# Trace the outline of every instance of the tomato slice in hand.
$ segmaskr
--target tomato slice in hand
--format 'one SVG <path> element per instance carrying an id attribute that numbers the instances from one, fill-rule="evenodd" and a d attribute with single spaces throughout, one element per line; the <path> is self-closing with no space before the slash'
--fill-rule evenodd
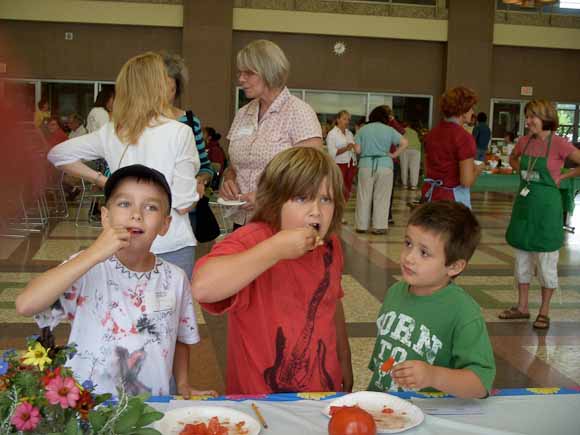
<path id="1" fill-rule="evenodd" d="M 395 360 L 391 355 L 381 366 L 381 371 L 385 372 L 389 372 L 392 368 L 394 366 Z"/>

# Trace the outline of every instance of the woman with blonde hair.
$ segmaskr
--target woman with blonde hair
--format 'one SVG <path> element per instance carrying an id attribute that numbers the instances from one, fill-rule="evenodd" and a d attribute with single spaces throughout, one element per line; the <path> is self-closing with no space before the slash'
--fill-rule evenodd
<path id="1" fill-rule="evenodd" d="M 271 159 L 280 152 L 294 146 L 308 146 L 322 148 L 322 130 L 316 114 L 308 104 L 290 93 L 286 86 L 290 67 L 288 60 L 279 46 L 269 40 L 257 40 L 252 42 L 237 53 L 237 63 L 239 82 L 247 97 L 253 100 L 238 111 L 227 136 L 230 141 L 229 150 L 231 164 L 223 176 L 224 182 L 220 191 L 220 196 L 228 200 L 241 200 L 246 202 L 234 217 L 236 227 L 244 225 L 249 218 L 254 207 L 258 178 Z"/>
<path id="2" fill-rule="evenodd" d="M 198 197 L 195 176 L 199 169 L 200 163 L 192 131 L 188 126 L 171 119 L 171 107 L 168 95 L 169 79 L 162 58 L 159 54 L 149 52 L 131 58 L 122 68 L 116 80 L 116 94 L 113 106 L 112 120 L 96 132 L 66 141 L 52 149 L 48 157 L 53 164 L 71 175 L 81 177 L 103 187 L 107 179 L 104 175 L 85 165 L 83 161 L 105 158 L 112 172 L 119 168 L 134 164 L 141 164 L 158 170 L 165 176 L 171 188 L 172 196 L 171 225 L 167 234 L 156 238 L 151 249 L 158 256 L 181 267 L 191 279 L 196 243 L 187 213 Z"/>
<path id="3" fill-rule="evenodd" d="M 568 140 L 555 134 L 559 124 L 558 115 L 554 104 L 546 100 L 536 99 L 527 103 L 525 107 L 526 124 L 529 134 L 520 138 L 510 156 L 510 164 L 520 175 L 519 192 L 514 202 L 511 218 L 506 234 L 507 243 L 516 249 L 515 264 L 515 275 L 518 287 L 518 305 L 505 310 L 499 315 L 499 319 L 528 319 L 530 316 L 528 308 L 528 296 L 531 279 L 536 270 L 541 286 L 541 306 L 532 327 L 539 329 L 548 329 L 550 324 L 549 311 L 550 301 L 554 291 L 558 286 L 557 266 L 560 249 L 564 243 L 563 222 L 563 207 L 561 195 L 558 186 L 562 180 L 580 175 L 580 167 L 562 174 L 560 173 L 567 158 L 580 166 L 580 150 L 576 149 Z"/>

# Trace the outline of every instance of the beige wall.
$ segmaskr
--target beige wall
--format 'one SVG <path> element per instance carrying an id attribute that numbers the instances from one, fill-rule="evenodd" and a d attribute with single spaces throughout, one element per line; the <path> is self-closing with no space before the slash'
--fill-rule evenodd
<path id="1" fill-rule="evenodd" d="M 37 22 L 0 20 L 0 62 L 7 63 L 7 77 L 14 77 L 72 80 L 115 80 L 117 73 L 126 60 L 135 55 L 150 50 L 156 51 L 163 49 L 181 53 L 181 29 L 156 27 L 61 23 L 41 23 Z M 65 32 L 73 32 L 74 38 L 71 42 L 64 39 Z"/>

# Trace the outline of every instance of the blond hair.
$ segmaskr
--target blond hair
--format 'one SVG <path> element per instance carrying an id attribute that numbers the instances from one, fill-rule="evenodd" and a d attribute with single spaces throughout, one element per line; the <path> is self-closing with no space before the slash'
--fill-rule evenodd
<path id="1" fill-rule="evenodd" d="M 332 158 L 323 151 L 309 147 L 293 147 L 276 155 L 269 163 L 261 174 L 258 184 L 256 196 L 256 211 L 252 219 L 253 222 L 265 222 L 269 224 L 276 230 L 280 230 L 281 224 L 281 213 L 283 205 L 294 197 L 303 196 L 309 199 L 315 198 L 323 181 L 327 179 L 328 193 L 334 203 L 334 212 L 327 236 L 336 231 L 340 226 L 345 203 L 344 201 L 342 176 L 338 167 Z"/>
<path id="2" fill-rule="evenodd" d="M 268 40 L 255 40 L 247 45 L 237 53 L 237 67 L 239 71 L 251 71 L 259 75 L 264 81 L 267 87 L 271 89 L 279 89 L 285 86 L 288 78 L 290 67 L 289 62 L 284 53 L 278 45 Z"/>
<path id="3" fill-rule="evenodd" d="M 545 99 L 535 99 L 528 102 L 525 107 L 524 112 L 526 116 L 537 116 L 542 122 L 542 130 L 556 131 L 559 125 L 559 119 L 555 104 Z"/>
<path id="4" fill-rule="evenodd" d="M 113 108 L 112 118 L 116 134 L 123 144 L 136 144 L 140 136 L 146 128 L 154 125 L 161 116 L 170 117 L 170 105 L 168 99 L 168 76 L 161 56 L 156 53 L 148 52 L 129 59 L 123 66 L 117 77 L 115 88 L 116 93 Z"/>

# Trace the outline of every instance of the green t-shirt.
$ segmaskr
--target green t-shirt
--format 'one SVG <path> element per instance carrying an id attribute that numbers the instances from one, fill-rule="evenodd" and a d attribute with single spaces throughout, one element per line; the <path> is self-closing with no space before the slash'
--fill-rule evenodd
<path id="1" fill-rule="evenodd" d="M 404 137 L 407 139 L 408 143 L 408 148 L 406 149 L 410 149 L 421 150 L 421 143 L 417 131 L 409 127 L 407 127 L 405 131 Z"/>
<path id="2" fill-rule="evenodd" d="M 380 370 L 381 365 L 392 355 L 396 363 L 408 360 L 421 360 L 433 365 L 457 369 L 469 369 L 477 375 L 486 389 L 490 392 L 495 375 L 495 361 L 486 326 L 479 305 L 461 288 L 453 283 L 429 296 L 417 296 L 408 291 L 409 284 L 401 280 L 388 290 L 377 320 L 377 339 L 368 368 L 373 372 L 368 391 L 396 391 L 401 388 L 387 375 Z"/>

